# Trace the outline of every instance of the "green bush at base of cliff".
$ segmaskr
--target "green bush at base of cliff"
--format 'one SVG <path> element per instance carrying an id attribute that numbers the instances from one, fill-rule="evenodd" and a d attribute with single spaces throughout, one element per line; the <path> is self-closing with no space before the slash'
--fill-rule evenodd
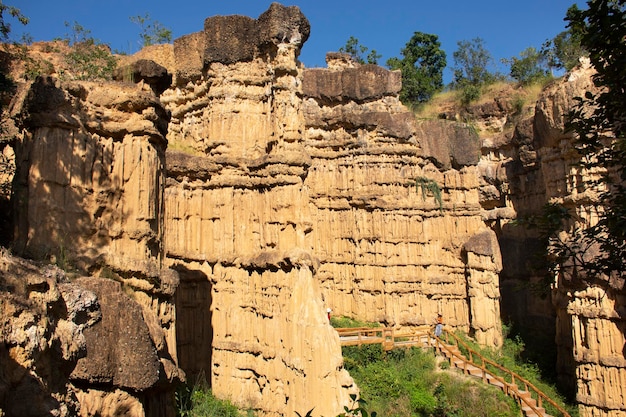
<path id="1" fill-rule="evenodd" d="M 368 327 L 380 327 L 379 323 L 373 323 L 361 321 L 349 317 L 341 316 L 332 316 L 330 320 L 331 326 L 335 328 L 345 328 Z"/>
<path id="2" fill-rule="evenodd" d="M 241 417 L 242 413 L 238 409 L 238 408 L 227 401 L 223 401 L 218 399 L 213 396 L 211 390 L 204 384 L 200 384 L 192 388 L 185 386 L 180 387 L 176 394 L 177 412 L 177 417 Z"/>
<path id="3" fill-rule="evenodd" d="M 385 353 L 380 348 L 380 344 L 361 347 L 344 347 L 343 351 L 346 367 L 361 390 L 361 396 L 367 403 L 369 409 L 374 410 L 380 415 L 393 417 L 426 416 L 492 416 L 503 417 L 519 415 L 519 409 L 515 401 L 507 397 L 498 389 L 460 376 L 453 371 L 438 370 L 436 356 L 432 352 L 414 348 L 406 350 L 398 349 Z"/>

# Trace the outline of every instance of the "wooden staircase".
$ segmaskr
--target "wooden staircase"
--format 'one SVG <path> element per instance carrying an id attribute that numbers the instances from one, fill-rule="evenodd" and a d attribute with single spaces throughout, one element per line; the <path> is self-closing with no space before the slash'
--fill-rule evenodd
<path id="1" fill-rule="evenodd" d="M 397 348 L 405 348 L 414 346 L 425 348 L 434 348 L 448 359 L 452 367 L 459 369 L 466 374 L 480 379 L 484 382 L 500 388 L 507 395 L 515 399 L 520 405 L 525 417 L 554 417 L 547 413 L 543 405 L 548 402 L 558 413 L 557 417 L 571 417 L 565 410 L 523 377 L 484 357 L 474 350 L 453 333 L 444 329 L 440 337 L 435 337 L 430 326 L 423 326 L 408 332 L 400 332 L 393 328 L 382 327 L 378 328 L 361 327 L 357 328 L 336 328 L 342 346 L 361 346 L 367 344 L 381 344 L 385 351 Z"/>
<path id="2" fill-rule="evenodd" d="M 559 412 L 559 416 L 571 417 L 566 411 L 532 384 L 517 374 L 484 357 L 472 349 L 454 334 L 445 330 L 440 337 L 431 336 L 435 349 L 447 358 L 452 366 L 460 370 L 465 374 L 478 378 L 484 382 L 502 389 L 505 394 L 512 397 L 518 402 L 525 417 L 552 417 L 543 406 L 545 402 L 549 403 Z M 460 347 L 462 347 L 465 354 L 462 353 Z"/>

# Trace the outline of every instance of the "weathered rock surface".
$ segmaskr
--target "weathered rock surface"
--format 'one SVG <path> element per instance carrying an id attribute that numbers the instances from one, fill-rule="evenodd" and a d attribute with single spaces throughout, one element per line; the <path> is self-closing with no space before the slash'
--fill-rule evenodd
<path id="1" fill-rule="evenodd" d="M 169 88 L 172 82 L 172 75 L 168 73 L 166 68 L 151 60 L 139 59 L 126 66 L 118 66 L 113 75 L 113 80 L 124 81 L 128 81 L 136 83 L 143 82 L 148 83 L 156 95 L 161 94 L 165 89 Z"/>
<path id="2" fill-rule="evenodd" d="M 168 264 L 180 274 L 180 286 L 176 294 L 178 350 L 181 365 L 192 380 L 202 374 L 208 379 L 214 394 L 265 415 L 292 415 L 314 409 L 314 415 L 338 415 L 350 401 L 349 394 L 358 390 L 343 366 L 338 336 L 326 320 L 324 300 L 315 276 L 319 263 L 306 237 L 311 231 L 308 190 L 304 183 L 312 160 L 303 147 L 302 74 L 296 58 L 310 28 L 298 9 L 274 5 L 257 19 L 238 16 L 207 18 L 204 31 L 175 40 L 175 86 L 160 96 L 172 116 L 168 137 L 172 150 L 166 156 L 168 176 L 165 194 L 165 240 Z"/>
<path id="3" fill-rule="evenodd" d="M 502 344 L 500 312 L 540 329 L 556 329 L 561 375 L 574 383 L 583 416 L 608 416 L 624 413 L 624 288 L 574 288 L 560 281 L 551 300 L 541 301 L 516 284 L 541 278 L 528 262 L 537 244 L 537 237 L 509 224 L 514 217 L 537 212 L 546 201 L 557 201 L 579 210 L 584 219 L 595 198 L 581 186 L 585 172 L 575 171 L 571 135 L 564 133 L 565 113 L 590 84 L 587 68 L 548 88 L 535 107 L 517 107 L 510 98 L 500 98 L 469 108 L 480 136 L 467 125 L 449 120 L 419 121 L 399 101 L 401 74 L 371 65 L 360 65 L 341 54 L 328 54 L 328 68 L 303 69 L 296 59 L 311 29 L 299 9 L 274 4 L 257 19 L 241 16 L 208 17 L 203 30 L 121 59 L 116 78 L 137 83 L 67 83 L 46 76 L 18 91 L 11 113 L 24 134 L 16 145 L 16 251 L 83 271 L 99 271 L 101 277 L 54 285 L 35 277 L 0 285 L 3 315 L 25 320 L 2 322 L 0 353 L 4 359 L 0 377 L 0 408 L 17 394 L 33 396 L 32 414 L 97 415 L 168 416 L 173 412 L 170 382 L 188 376 L 190 381 L 204 374 L 216 395 L 268 416 L 303 414 L 315 407 L 313 415 L 338 415 L 358 388 L 343 368 L 339 340 L 326 318 L 325 311 L 401 327 L 433 323 L 437 313 L 442 313 L 448 326 L 468 332 L 486 346 Z M 53 313 L 60 320 L 45 322 L 44 311 L 62 299 L 68 310 Z M 37 379 L 55 381 L 39 388 L 26 370 L 37 364 Z M 102 308 L 102 322 L 95 321 L 96 294 Z M 26 409 L 4 409 L 8 415 L 27 413 Z M 53 359 L 45 342 L 58 348 Z"/>
<path id="4" fill-rule="evenodd" d="M 563 336 L 556 341 L 559 346 L 559 363 L 565 376 L 574 366 L 576 383 L 576 400 L 580 403 L 581 416 L 609 416 L 626 414 L 626 344 L 624 340 L 626 333 L 626 291 L 623 275 L 614 281 L 597 276 L 594 284 L 580 288 L 580 284 L 565 271 L 557 278 L 553 299 L 557 314 L 557 333 Z M 596 91 L 591 82 L 591 75 L 595 72 L 583 62 L 583 66 L 566 77 L 562 82 L 547 89 L 544 94 L 544 99 L 538 101 L 536 131 L 542 134 L 538 153 L 545 182 L 547 200 L 560 203 L 577 213 L 576 224 L 582 227 L 592 225 L 597 221 L 598 201 L 596 191 L 582 181 L 591 179 L 600 173 L 588 172 L 579 166 L 580 158 L 573 150 L 573 144 L 567 135 L 558 132 L 565 122 L 560 108 L 573 105 L 574 97 L 584 96 L 584 91 Z"/>
<path id="5" fill-rule="evenodd" d="M 93 388 L 109 387 L 110 391 L 123 390 L 139 404 L 146 415 L 169 416 L 174 414 L 173 382 L 184 379 L 184 374 L 177 366 L 174 294 L 178 284 L 178 274 L 162 267 L 164 163 L 168 114 L 150 87 L 127 84 L 84 82 L 62 82 L 49 76 L 25 85 L 13 104 L 12 113 L 23 131 L 16 144 L 16 234 L 14 246 L 18 253 L 53 262 L 69 270 L 105 275 L 107 279 L 91 278 L 79 281 L 98 295 L 105 315 L 94 331 L 85 331 L 87 353 L 69 372 L 80 413 L 90 413 L 98 403 L 104 407 L 96 413 L 104 416 L 116 408 L 111 401 L 118 396 L 89 400 Z M 120 290 L 120 282 L 126 289 L 126 294 Z"/>
<path id="6" fill-rule="evenodd" d="M 167 124 L 167 115 L 151 91 L 139 91 L 137 87 L 113 84 L 81 83 L 62 84 L 51 78 L 41 78 L 30 87 L 24 102 L 18 103 L 15 110 L 24 116 L 25 137 L 16 148 L 18 166 L 16 175 L 18 199 L 16 249 L 39 259 L 54 256 L 57 260 L 85 269 L 99 263 L 105 263 L 119 270 L 140 271 L 153 276 L 159 270 L 162 210 L 163 202 L 159 190 L 163 181 L 163 154 Z"/>
<path id="7" fill-rule="evenodd" d="M 88 350 L 87 356 L 79 360 L 71 375 L 72 379 L 90 383 L 116 386 L 137 391 L 142 391 L 153 386 L 159 380 L 159 363 L 156 350 L 150 336 L 148 328 L 142 317 L 141 306 L 122 292 L 121 284 L 110 279 L 88 278 L 78 280 L 77 284 L 95 293 L 101 305 L 102 320 L 91 328 L 84 332 Z"/>
<path id="8" fill-rule="evenodd" d="M 448 325 L 473 332 L 485 344 L 498 346 L 502 340 L 497 317 L 498 307 L 498 265 L 491 256 L 468 260 L 463 254 L 463 245 L 476 233 L 486 231 L 478 199 L 478 172 L 476 168 L 480 154 L 480 144 L 477 137 L 466 128 L 451 122 L 437 122 L 431 127 L 417 127 L 413 116 L 398 100 L 399 74 L 370 66 L 336 65 L 337 55 L 331 55 L 332 68 L 304 70 L 305 148 L 312 160 L 305 182 L 309 189 L 311 217 L 313 221 L 310 243 L 321 264 L 317 276 L 322 286 L 325 301 L 335 313 L 400 326 L 431 324 L 441 312 Z M 467 283 L 466 274 L 484 274 L 471 290 Z M 470 292 L 482 299 L 471 307 L 467 302 Z M 481 281 L 490 282 L 490 291 L 483 292 Z M 456 128 L 469 131 L 466 135 L 453 135 Z M 418 186 L 419 180 L 432 188 Z M 474 322 L 470 320 L 470 315 L 481 318 Z"/>
<path id="9" fill-rule="evenodd" d="M 580 226 L 596 222 L 597 198 L 591 187 L 585 187 L 585 181 L 597 174 L 587 172 L 580 167 L 580 157 L 573 147 L 574 136 L 565 129 L 566 117 L 575 102 L 574 98 L 584 96 L 586 91 L 594 91 L 591 77 L 594 72 L 584 61 L 581 66 L 561 80 L 550 85 L 543 91 L 533 111 L 524 112 L 511 133 L 497 132 L 483 141 L 483 154 L 480 165 L 484 184 L 481 203 L 488 210 L 487 219 L 498 224 L 500 246 L 502 250 L 503 270 L 501 276 L 504 315 L 520 325 L 528 328 L 533 339 L 539 340 L 543 337 L 554 338 L 557 345 L 557 366 L 560 380 L 577 398 L 582 416 L 610 416 L 624 414 L 626 352 L 624 348 L 624 335 L 626 331 L 624 316 L 625 302 L 623 284 L 582 288 L 562 273 L 552 284 L 552 297 L 543 301 L 527 288 L 543 280 L 540 268 L 534 265 L 537 253 L 545 248 L 540 245 L 536 234 L 508 224 L 510 218 L 540 213 L 544 203 L 558 203 L 575 211 Z M 567 232 L 560 237 L 567 239 Z M 486 188 L 493 187 L 490 194 Z"/>
<path id="10" fill-rule="evenodd" d="M 75 388 L 70 381 L 69 377 L 78 360 L 86 354 L 87 348 L 85 333 L 101 319 L 100 307 L 95 294 L 67 281 L 63 271 L 53 266 L 39 266 L 12 256 L 2 249 L 0 256 L 0 414 L 8 416 L 36 416 L 53 415 L 70 417 L 78 414 L 79 408 Z"/>

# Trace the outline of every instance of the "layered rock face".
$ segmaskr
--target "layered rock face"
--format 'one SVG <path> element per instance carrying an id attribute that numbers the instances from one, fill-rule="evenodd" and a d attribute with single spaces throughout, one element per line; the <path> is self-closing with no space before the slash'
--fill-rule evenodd
<path id="1" fill-rule="evenodd" d="M 572 230 L 592 224 L 597 220 L 598 200 L 595 191 L 585 184 L 599 173 L 585 171 L 580 165 L 580 155 L 575 151 L 573 134 L 565 129 L 567 115 L 575 103 L 575 98 L 595 89 L 592 82 L 593 70 L 583 62 L 582 66 L 545 89 L 534 107 L 517 113 L 514 129 L 507 130 L 504 123 L 483 141 L 483 156 L 479 165 L 481 172 L 481 201 L 487 212 L 486 216 L 498 232 L 503 253 L 502 292 L 504 315 L 529 330 L 532 339 L 553 338 L 557 345 L 556 358 L 559 378 L 580 404 L 581 416 L 611 416 L 624 414 L 625 364 L 624 337 L 626 333 L 623 279 L 601 285 L 582 286 L 565 273 L 560 274 L 549 289 L 543 284 L 543 299 L 528 284 L 540 283 L 543 278 L 538 253 L 547 249 L 541 246 L 535 231 L 511 226 L 511 218 L 540 214 L 545 203 L 559 203 L 576 215 L 559 238 L 567 241 Z M 513 112 L 504 105 L 485 112 L 491 115 L 482 120 L 504 119 Z"/>
<path id="2" fill-rule="evenodd" d="M 182 281 L 177 293 L 177 331 L 180 363 L 192 379 L 204 373 L 217 396 L 270 415 L 286 415 L 311 409 L 323 416 L 340 413 L 355 388 L 344 370 L 337 336 L 328 324 L 324 311 L 330 307 L 335 313 L 398 326 L 430 324 L 441 311 L 450 326 L 472 332 L 482 344 L 494 346 L 501 344 L 498 273 L 502 266 L 495 234 L 484 225 L 479 202 L 477 166 L 480 154 L 479 138 L 465 125 L 447 122 L 426 122 L 418 126 L 399 100 L 400 74 L 377 67 L 352 65 L 344 56 L 330 55 L 329 69 L 303 70 L 296 61 L 299 49 L 308 36 L 308 23 L 297 9 L 274 5 L 257 19 L 237 16 L 207 18 L 204 31 L 178 38 L 172 48 L 159 48 L 153 59 L 173 74 L 173 86 L 161 93 L 161 100 L 172 114 L 168 135 L 165 237 L 168 265 L 177 270 Z"/>
<path id="3" fill-rule="evenodd" d="M 541 278 L 525 262 L 532 258 L 537 237 L 509 224 L 514 217 L 538 212 L 546 201 L 560 202 L 576 210 L 582 219 L 593 219 L 594 197 L 580 186 L 589 173 L 576 171 L 571 135 L 564 134 L 564 114 L 591 83 L 584 71 L 548 88 L 535 108 L 514 110 L 512 102 L 496 100 L 473 108 L 482 139 L 468 125 L 447 120 L 418 120 L 399 102 L 400 74 L 370 65 L 357 65 L 342 54 L 328 54 L 328 69 L 303 69 L 296 58 L 311 29 L 298 9 L 274 4 L 257 19 L 235 16 L 207 18 L 204 30 L 125 58 L 114 77 L 139 84 L 62 82 L 45 77 L 19 91 L 12 112 L 24 134 L 15 149 L 16 250 L 94 276 L 76 278 L 77 289 L 45 302 L 69 306 L 54 316 L 80 343 L 62 349 L 62 381 L 35 393 L 43 410 L 59 410 L 60 415 L 171 415 L 171 382 L 184 377 L 178 365 L 186 371 L 188 383 L 206 377 L 215 395 L 264 415 L 339 414 L 358 390 L 343 367 L 339 339 L 326 318 L 326 311 L 398 327 L 432 324 L 439 312 L 450 327 L 469 332 L 483 345 L 501 345 L 500 298 L 506 317 L 558 333 L 560 375 L 576 384 L 584 415 L 614 416 L 624 412 L 624 295 L 620 286 L 581 288 L 559 281 L 550 299 L 541 301 L 531 291 L 519 291 L 518 282 Z M 0 374 L 0 397 L 6 405 L 13 387 L 32 389 L 24 374 L 43 346 L 31 343 L 30 332 L 41 332 L 53 346 L 64 337 L 59 329 L 45 329 L 44 305 L 37 305 L 33 317 L 3 333 L 0 354 L 14 362 Z M 99 318 L 72 325 L 72 302 L 97 299 Z M 56 286 L 38 279 L 24 295 L 28 300 Z M 25 318 L 27 314 L 9 299 L 1 308 Z M 42 324 L 28 330 L 28 320 Z"/>
<path id="4" fill-rule="evenodd" d="M 3 249 L 0 254 L 0 414 L 10 416 L 33 416 L 54 415 L 66 417 L 77 416 L 80 408 L 77 396 L 79 391 L 70 380 L 70 375 L 78 360 L 86 355 L 87 343 L 83 333 L 101 319 L 100 305 L 95 294 L 67 281 L 64 272 L 56 267 L 48 265 L 43 267 L 10 255 Z"/>
<path id="5" fill-rule="evenodd" d="M 305 147 L 312 160 L 305 183 L 309 187 L 311 215 L 314 222 L 309 240 L 321 263 L 317 276 L 322 286 L 326 303 L 338 314 L 399 326 L 433 324 L 438 312 L 442 313 L 448 325 L 471 332 L 483 345 L 498 346 L 502 340 L 499 318 L 499 287 L 500 255 L 495 235 L 484 224 L 479 203 L 477 163 L 480 155 L 480 143 L 477 136 L 465 125 L 444 121 L 427 121 L 416 124 L 414 117 L 399 101 L 400 74 L 371 65 L 352 67 L 341 65 L 341 56 L 329 55 L 329 69 L 311 69 L 304 72 Z"/>
<path id="6" fill-rule="evenodd" d="M 168 68 L 174 75 L 174 85 L 160 96 L 172 115 L 168 137 L 172 145 L 167 155 L 168 180 L 165 195 L 165 231 L 168 262 L 180 274 L 181 282 L 177 297 L 180 364 L 193 379 L 204 374 L 217 397 L 228 398 L 243 409 L 253 409 L 265 415 L 292 415 L 314 409 L 314 415 L 337 415 L 350 403 L 349 395 L 357 390 L 343 367 L 339 338 L 328 322 L 316 273 L 319 263 L 307 238 L 313 226 L 309 205 L 309 189 L 304 182 L 311 162 L 303 144 L 302 75 L 296 58 L 309 33 L 309 24 L 298 9 L 274 4 L 257 19 L 239 16 L 207 18 L 204 31 L 175 40 L 173 49 L 175 68 Z"/>
<path id="7" fill-rule="evenodd" d="M 25 137 L 17 146 L 16 200 L 17 232 L 15 245 L 19 251 L 38 259 L 55 258 L 85 269 L 99 262 L 120 270 L 142 272 L 152 276 L 158 271 L 161 256 L 162 220 L 163 159 L 167 118 L 154 95 L 131 86 L 114 85 L 107 86 L 94 83 L 68 83 L 64 85 L 54 78 L 40 78 L 26 93 L 23 101 L 18 101 L 14 112 L 24 116 Z"/>
<path id="8" fill-rule="evenodd" d="M 581 416 L 617 416 L 626 413 L 626 294 L 624 274 L 610 280 L 599 277 L 586 284 L 584 277 L 581 282 L 565 270 L 559 276 L 553 292 L 553 301 L 557 315 L 557 344 L 559 348 L 559 363 L 561 374 L 566 375 L 574 369 L 576 385 L 576 398 L 580 405 Z M 538 103 L 535 128 L 542 139 L 538 153 L 545 183 L 547 201 L 560 203 L 576 214 L 568 228 L 560 237 L 565 240 L 572 238 L 566 236 L 577 228 L 595 224 L 601 203 L 593 187 L 588 186 L 587 182 L 601 173 L 584 170 L 576 163 L 581 160 L 574 151 L 570 135 L 564 133 L 564 109 L 572 108 L 576 97 L 583 96 L 585 91 L 596 91 L 590 79 L 594 71 L 583 63 L 582 67 L 571 74 L 559 84 L 547 89 Z"/>
<path id="9" fill-rule="evenodd" d="M 501 344 L 498 277 L 500 258 L 496 237 L 484 224 L 478 199 L 477 166 L 481 143 L 466 125 L 437 121 L 416 126 L 413 116 L 399 103 L 400 74 L 374 66 L 344 67 L 330 56 L 329 69 L 301 70 L 296 60 L 299 48 L 308 35 L 308 24 L 296 9 L 274 5 L 256 20 L 239 16 L 208 18 L 203 31 L 175 40 L 171 58 L 160 60 L 174 76 L 173 86 L 160 96 L 172 115 L 168 137 L 165 237 L 168 262 L 182 276 L 177 303 L 180 365 L 192 375 L 210 375 L 213 392 L 245 408 L 254 408 L 270 415 L 286 415 L 315 408 L 315 414 L 330 415 L 340 412 L 354 386 L 342 368 L 338 340 L 324 314 L 328 307 L 338 314 L 400 326 L 432 323 L 440 311 L 451 326 L 472 332 L 482 343 L 494 346 Z"/>
<path id="10" fill-rule="evenodd" d="M 102 277 L 77 280 L 77 285 L 95 295 L 101 308 L 102 320 L 79 336 L 85 340 L 86 352 L 69 374 L 81 415 L 114 415 L 127 408 L 132 416 L 166 416 L 175 414 L 172 381 L 184 379 L 184 374 L 177 368 L 173 295 L 178 283 L 177 272 L 162 268 L 164 157 L 168 116 L 151 89 L 130 85 L 88 82 L 64 82 L 44 76 L 33 83 L 24 84 L 13 102 L 12 113 L 22 131 L 15 148 L 17 166 L 14 185 L 16 222 L 15 250 L 36 259 L 51 261 L 74 274 L 91 274 Z"/>

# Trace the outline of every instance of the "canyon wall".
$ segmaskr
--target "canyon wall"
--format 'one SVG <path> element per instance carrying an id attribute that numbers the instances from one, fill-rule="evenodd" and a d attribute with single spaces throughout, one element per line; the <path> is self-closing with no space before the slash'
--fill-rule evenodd
<path id="1" fill-rule="evenodd" d="M 206 19 L 203 30 L 120 59 L 116 83 L 68 82 L 45 76 L 19 90 L 10 113 L 21 133 L 15 147 L 14 211 L 16 215 L 14 247 L 17 253 L 65 267 L 68 275 L 58 274 L 50 289 L 71 280 L 85 300 L 98 300 L 97 317 L 74 332 L 85 341 L 64 358 L 64 384 L 41 395 L 54 407 L 66 399 L 82 415 L 112 415 L 126 407 L 131 415 L 172 415 L 172 382 L 185 379 L 191 384 L 205 379 L 216 396 L 268 416 L 339 414 L 358 390 L 342 363 L 340 341 L 325 312 L 402 328 L 433 323 L 440 312 L 449 327 L 467 332 L 485 346 L 502 345 L 501 316 L 529 329 L 535 339 L 556 337 L 559 374 L 575 393 L 584 416 L 614 416 L 624 412 L 626 379 L 624 343 L 625 323 L 623 282 L 603 287 L 580 288 L 560 279 L 540 297 L 533 289 L 543 278 L 532 257 L 542 244 L 536 233 L 512 224 L 512 219 L 538 213 L 546 202 L 560 202 L 575 210 L 582 219 L 594 219 L 594 197 L 581 185 L 589 173 L 580 171 L 564 121 L 574 97 L 591 88 L 591 70 L 584 68 L 549 86 L 536 104 L 517 107 L 511 96 L 465 108 L 474 125 L 460 123 L 455 112 L 435 120 L 419 120 L 398 101 L 401 74 L 372 65 L 358 65 L 342 54 L 327 54 L 328 68 L 306 69 L 296 60 L 311 28 L 299 9 L 274 4 L 258 18 L 223 15 Z M 1 355 L 18 357 L 28 339 L 3 340 Z M 6 396 L 10 386 L 29 382 L 0 374 L 0 394 Z M 74 317 L 60 310 L 57 315 L 68 322 Z M 13 369 L 29 367 L 26 359 Z M 109 334 L 105 344 L 97 335 Z"/>
<path id="2" fill-rule="evenodd" d="M 514 112 L 511 98 L 473 110 L 483 137 L 483 156 L 480 164 L 483 194 L 495 197 L 483 203 L 502 247 L 503 269 L 501 276 L 503 317 L 511 321 L 526 339 L 541 349 L 542 344 L 556 342 L 556 351 L 543 349 L 537 361 L 556 362 L 558 378 L 565 390 L 575 398 L 582 416 L 623 416 L 626 395 L 625 352 L 626 341 L 624 279 L 605 280 L 599 279 L 588 285 L 574 279 L 565 268 L 557 276 L 547 277 L 543 262 L 547 248 L 537 231 L 513 224 L 511 220 L 541 215 L 545 203 L 560 204 L 574 214 L 558 237 L 566 242 L 576 229 L 594 224 L 598 217 L 599 202 L 597 192 L 588 184 L 600 172 L 590 172 L 581 166 L 581 156 L 574 148 L 575 135 L 566 129 L 567 115 L 576 103 L 575 97 L 583 97 L 586 91 L 596 91 L 592 81 L 593 70 L 584 59 L 580 67 L 545 88 L 537 101 Z"/>
<path id="3" fill-rule="evenodd" d="M 297 9 L 274 5 L 257 19 L 236 16 L 207 18 L 204 30 L 175 40 L 173 47 L 152 51 L 156 61 L 173 74 L 173 85 L 159 96 L 172 115 L 168 133 L 165 235 L 167 264 L 178 271 L 181 281 L 177 297 L 179 362 L 192 378 L 204 374 L 216 395 L 272 416 L 314 410 L 321 415 L 340 412 L 348 397 L 356 388 L 342 366 L 337 336 L 325 318 L 328 307 L 333 313 L 400 327 L 434 323 L 437 313 L 442 313 L 451 327 L 471 332 L 483 345 L 501 345 L 498 275 L 502 264 L 495 234 L 483 223 L 479 201 L 477 165 L 480 154 L 480 140 L 466 125 L 444 121 L 427 122 L 417 125 L 412 114 L 399 103 L 400 74 L 375 66 L 352 66 L 345 56 L 329 54 L 329 68 L 305 70 L 297 61 L 299 49 L 308 36 L 308 23 Z"/>
<path id="4" fill-rule="evenodd" d="M 76 289 L 97 298 L 101 320 L 80 331 L 86 345 L 68 377 L 79 408 L 68 415 L 112 415 L 124 409 L 134 416 L 172 416 L 175 412 L 172 381 L 184 380 L 184 374 L 177 366 L 174 293 L 178 284 L 177 272 L 162 267 L 164 164 L 168 115 L 152 91 L 138 86 L 112 83 L 61 81 L 52 77 L 40 77 L 34 82 L 24 83 L 14 99 L 11 111 L 20 133 L 15 144 L 16 169 L 13 189 L 16 218 L 13 248 L 17 254 L 58 265 L 68 272 L 59 279 L 72 282 Z M 67 304 L 68 300 L 64 298 L 58 304 Z"/>
<path id="5" fill-rule="evenodd" d="M 565 267 L 558 276 L 554 286 L 552 302 L 556 310 L 556 338 L 559 355 L 558 365 L 561 378 L 574 373 L 570 381 L 576 381 L 575 392 L 581 415 L 606 417 L 626 414 L 626 307 L 625 278 L 623 272 L 614 277 L 593 277 L 587 280 L 580 271 L 572 271 Z M 585 61 L 581 68 L 565 77 L 563 81 L 546 89 L 537 104 L 537 115 L 534 128 L 541 139 L 538 149 L 538 156 L 545 181 L 546 201 L 560 204 L 569 209 L 573 216 L 560 237 L 565 241 L 576 238 L 576 229 L 596 224 L 602 204 L 598 196 L 598 188 L 590 185 L 590 181 L 603 173 L 586 170 L 580 163 L 581 159 L 574 149 L 572 135 L 566 131 L 565 126 L 567 111 L 575 105 L 575 97 L 582 97 L 586 91 L 598 92 L 590 81 L 594 72 Z M 584 248 L 584 242 L 580 241 L 582 249 L 578 256 L 590 256 Z"/>
<path id="6" fill-rule="evenodd" d="M 321 264 L 317 275 L 327 304 L 337 314 L 398 326 L 432 324 L 440 312 L 449 326 L 470 332 L 483 344 L 497 347 L 502 341 L 499 318 L 499 287 L 500 255 L 495 235 L 483 222 L 479 197 L 477 164 L 480 156 L 480 140 L 468 126 L 448 121 L 427 121 L 416 123 L 414 115 L 399 102 L 400 74 L 372 65 L 353 67 L 342 62 L 346 56 L 329 54 L 329 69 L 307 69 L 303 75 L 305 138 L 304 145 L 312 161 L 305 183 L 309 190 L 313 227 L 309 239 Z"/>
<path id="7" fill-rule="evenodd" d="M 325 315 L 325 306 L 316 276 L 320 264 L 307 238 L 313 227 L 305 178 L 312 161 L 303 144 L 302 78 L 296 57 L 310 30 L 308 22 L 297 8 L 274 4 L 257 19 L 237 16 L 207 18 L 203 31 L 175 40 L 172 52 L 175 64 L 173 86 L 160 96 L 172 115 L 168 137 L 171 146 L 166 155 L 168 176 L 165 192 L 165 245 L 168 265 L 177 270 L 182 281 L 177 296 L 180 364 L 192 378 L 205 377 L 216 397 L 228 399 L 243 409 L 252 409 L 264 415 L 293 415 L 314 409 L 314 415 L 338 415 L 358 390 L 343 366 L 339 339 Z"/>

